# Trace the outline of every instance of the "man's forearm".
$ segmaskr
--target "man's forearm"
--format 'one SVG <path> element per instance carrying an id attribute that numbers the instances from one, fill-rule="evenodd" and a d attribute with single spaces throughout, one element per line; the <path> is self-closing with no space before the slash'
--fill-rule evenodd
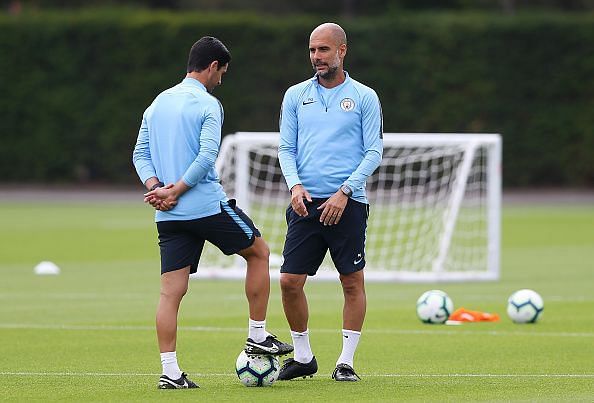
<path id="1" fill-rule="evenodd" d="M 181 179 L 180 178 L 174 185 L 171 189 L 175 198 L 178 199 L 189 189 L 192 187 L 188 185 L 183 181 L 185 180 Z"/>

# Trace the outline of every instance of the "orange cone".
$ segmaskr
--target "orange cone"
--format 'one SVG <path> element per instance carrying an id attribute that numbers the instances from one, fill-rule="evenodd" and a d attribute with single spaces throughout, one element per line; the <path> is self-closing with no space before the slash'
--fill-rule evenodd
<path id="1" fill-rule="evenodd" d="M 452 321 L 465 322 L 478 322 L 482 321 L 493 322 L 499 321 L 500 319 L 499 315 L 495 313 L 489 313 L 477 311 L 469 310 L 462 307 L 454 311 L 450 316 L 448 320 Z"/>

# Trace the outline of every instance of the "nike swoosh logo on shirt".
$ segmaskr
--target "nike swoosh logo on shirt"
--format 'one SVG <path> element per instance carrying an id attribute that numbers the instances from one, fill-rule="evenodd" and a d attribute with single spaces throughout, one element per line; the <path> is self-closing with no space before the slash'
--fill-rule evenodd
<path id="1" fill-rule="evenodd" d="M 303 101 L 303 105 L 306 105 L 311 104 L 317 102 L 315 101 L 308 101 L 310 102 Z"/>

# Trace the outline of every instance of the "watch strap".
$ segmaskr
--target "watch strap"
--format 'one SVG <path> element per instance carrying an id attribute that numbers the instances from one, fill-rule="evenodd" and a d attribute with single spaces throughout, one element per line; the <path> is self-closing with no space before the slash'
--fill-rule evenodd
<path id="1" fill-rule="evenodd" d="M 150 191 L 152 191 L 160 187 L 164 187 L 165 186 L 164 183 L 159 181 L 160 182 L 158 182 L 152 186 L 151 185 Z"/>

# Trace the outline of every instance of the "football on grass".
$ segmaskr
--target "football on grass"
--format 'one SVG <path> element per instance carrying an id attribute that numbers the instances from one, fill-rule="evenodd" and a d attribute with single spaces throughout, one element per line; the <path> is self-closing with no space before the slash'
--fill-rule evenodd
<path id="1" fill-rule="evenodd" d="M 513 293 L 508 299 L 507 310 L 507 314 L 514 323 L 535 323 L 540 317 L 544 308 L 543 298 L 536 292 L 529 289 L 523 289 Z"/>
<path id="2" fill-rule="evenodd" d="M 429 290 L 422 294 L 417 301 L 416 308 L 418 318 L 424 323 L 435 324 L 445 323 L 453 311 L 454 306 L 452 300 L 444 291 L 438 290 Z"/>
<path id="3" fill-rule="evenodd" d="M 268 355 L 247 355 L 243 350 L 239 355 L 236 362 L 236 372 L 239 379 L 245 386 L 254 387 L 271 386 L 277 379 L 280 369 L 279 361 L 276 357 Z"/>

